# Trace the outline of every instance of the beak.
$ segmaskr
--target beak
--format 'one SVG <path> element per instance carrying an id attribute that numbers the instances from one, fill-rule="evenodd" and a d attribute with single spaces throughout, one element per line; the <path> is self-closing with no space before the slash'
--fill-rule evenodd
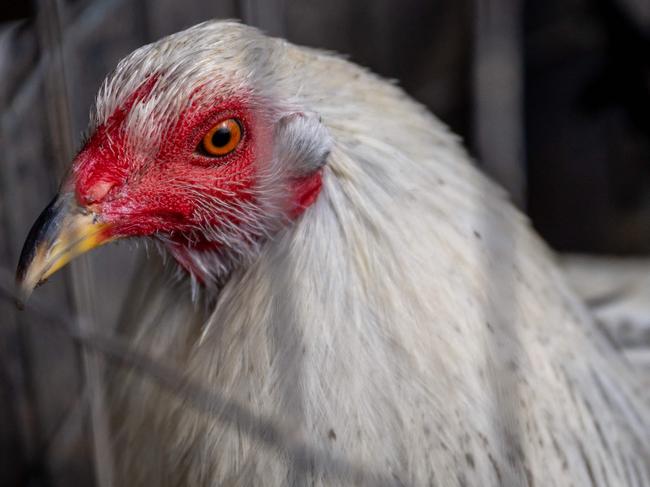
<path id="1" fill-rule="evenodd" d="M 32 227 L 28 235 L 22 250 L 16 274 L 16 280 L 20 293 L 21 301 L 25 302 L 35 287 L 39 285 L 77 256 L 112 240 L 107 229 L 111 227 L 107 224 L 98 222 L 96 215 L 77 204 L 73 194 L 66 193 L 57 197 L 45 208 Z"/>

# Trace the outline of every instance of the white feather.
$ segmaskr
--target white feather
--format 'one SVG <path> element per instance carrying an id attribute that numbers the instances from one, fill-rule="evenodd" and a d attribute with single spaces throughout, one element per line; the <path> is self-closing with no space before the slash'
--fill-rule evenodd
<path id="1" fill-rule="evenodd" d="M 184 283 L 171 284 L 164 274 L 149 273 L 143 281 L 138 309 L 122 326 L 134 344 L 161 360 L 171 361 L 204 386 L 239 402 L 253 413 L 290 426 L 297 440 L 363 469 L 364 475 L 299 465 L 284 449 L 268 445 L 221 421 L 222 411 L 200 412 L 151 383 L 127 372 L 116 376 L 112 388 L 116 448 L 121 485 L 147 486 L 286 485 L 376 485 L 381 478 L 395 485 L 478 486 L 650 485 L 650 406 L 642 398 L 639 378 L 603 335 L 567 287 L 552 256 L 501 192 L 473 167 L 454 135 L 398 88 L 337 57 L 267 38 L 252 29 L 235 23 L 208 22 L 141 49 L 122 62 L 99 94 L 94 124 L 102 123 L 152 72 L 160 76 L 151 95 L 130 112 L 128 124 L 131 140 L 157 140 L 167 120 L 173 120 L 205 84 L 227 96 L 245 91 L 272 101 L 274 121 L 291 112 L 316 113 L 333 142 L 324 171 L 324 188 L 317 202 L 292 225 L 264 228 L 270 233 L 264 244 L 245 250 L 246 258 L 220 263 L 207 258 L 202 265 L 225 278 L 209 312 L 193 303 Z M 220 237 L 231 246 L 242 245 L 240 234 Z"/>

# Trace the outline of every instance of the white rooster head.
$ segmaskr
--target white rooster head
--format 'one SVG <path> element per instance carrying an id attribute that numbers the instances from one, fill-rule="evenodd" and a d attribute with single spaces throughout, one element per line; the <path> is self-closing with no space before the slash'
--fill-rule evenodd
<path id="1" fill-rule="evenodd" d="M 296 93 L 286 89 L 286 77 L 296 77 L 292 85 L 300 90 L 299 73 L 286 68 L 285 42 L 268 38 L 241 24 L 208 22 L 138 49 L 121 62 L 100 88 L 91 122 L 88 139 L 72 163 L 72 167 L 58 195 L 33 226 L 22 253 L 17 276 L 25 294 L 79 254 L 104 243 L 124 237 L 151 237 L 164 244 L 176 259 L 198 282 L 218 283 L 236 263 L 251 257 L 262 243 L 285 224 L 296 218 L 317 199 L 322 183 L 322 170 L 332 145 L 331 138 L 317 116 L 296 103 Z"/>

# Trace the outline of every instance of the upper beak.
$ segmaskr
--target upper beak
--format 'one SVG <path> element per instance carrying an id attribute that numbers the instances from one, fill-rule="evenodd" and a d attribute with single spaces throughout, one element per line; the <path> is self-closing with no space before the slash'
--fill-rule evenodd
<path id="1" fill-rule="evenodd" d="M 32 227 L 28 235 L 22 250 L 16 273 L 16 281 L 20 291 L 20 297 L 23 302 L 27 299 L 35 287 L 42 283 L 49 277 L 77 256 L 112 240 L 108 233 L 109 225 L 99 222 L 96 215 L 79 206 L 76 202 L 73 194 L 66 193 L 57 197 L 45 208 Z"/>

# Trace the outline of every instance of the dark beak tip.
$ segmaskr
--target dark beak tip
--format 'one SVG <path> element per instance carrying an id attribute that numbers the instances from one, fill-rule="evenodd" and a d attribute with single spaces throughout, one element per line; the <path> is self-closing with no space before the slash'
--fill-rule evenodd
<path id="1" fill-rule="evenodd" d="M 14 302 L 16 308 L 20 310 L 24 310 L 33 290 L 28 287 L 30 286 L 25 286 L 23 282 L 17 279 L 16 282 Z"/>
<path id="2" fill-rule="evenodd" d="M 41 213 L 30 229 L 22 248 L 17 266 L 15 279 L 16 285 L 16 304 L 19 309 L 24 309 L 27 300 L 33 290 L 30 286 L 25 287 L 25 279 L 36 254 L 38 246 L 51 238 L 50 232 L 58 226 L 61 217 L 59 211 L 66 201 L 62 201 L 58 196 L 53 199 Z"/>
<path id="3" fill-rule="evenodd" d="M 22 256 L 26 253 L 23 251 L 17 268 L 15 280 L 15 296 L 14 301 L 18 310 L 24 310 L 27 301 L 32 291 L 26 287 L 24 281 L 29 262 L 32 259 L 26 259 Z"/>

